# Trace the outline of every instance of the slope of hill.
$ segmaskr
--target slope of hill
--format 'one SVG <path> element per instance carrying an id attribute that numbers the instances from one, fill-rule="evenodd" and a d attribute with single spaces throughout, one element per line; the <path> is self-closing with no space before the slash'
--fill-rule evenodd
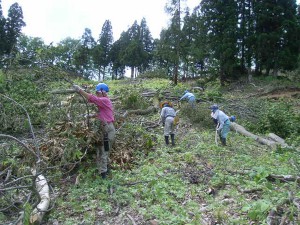
<path id="1" fill-rule="evenodd" d="M 205 83 L 205 89 L 197 88 L 200 81 L 192 81 L 174 86 L 166 79 L 144 79 L 112 81 L 108 82 L 111 89 L 110 93 L 116 112 L 117 139 L 111 154 L 111 172 L 108 179 L 102 180 L 97 171 L 93 131 L 93 121 L 87 121 L 82 115 L 95 111 L 94 107 L 88 104 L 77 94 L 71 91 L 71 83 L 56 80 L 50 82 L 43 79 L 27 79 L 7 85 L 5 94 L 1 95 L 1 121 L 3 125 L 1 133 L 16 137 L 35 151 L 39 149 L 42 162 L 40 170 L 49 182 L 51 200 L 50 207 L 43 219 L 42 224 L 214 224 L 296 224 L 300 222 L 299 172 L 300 168 L 299 149 L 299 109 L 300 85 L 287 80 L 259 79 L 250 84 L 241 80 L 222 88 L 215 82 Z M 271 147 L 260 143 L 233 130 L 229 133 L 228 146 L 222 147 L 215 139 L 215 128 L 210 117 L 209 105 L 216 102 L 228 115 L 236 115 L 238 124 L 242 125 L 250 131 L 262 137 L 271 132 L 283 137 L 289 147 Z M 7 168 L 11 169 L 15 179 L 29 174 L 28 167 L 32 167 L 34 160 L 27 151 L 15 145 L 11 139 L 1 141 L 2 151 L 1 174 L 5 181 Z M 180 121 L 176 129 L 176 146 L 170 147 L 164 144 L 162 127 L 157 124 L 159 117 L 159 103 L 166 99 L 173 102 L 175 108 L 180 110 Z M 36 197 L 28 200 L 23 199 L 28 195 L 24 194 L 19 199 L 17 208 L 8 207 L 0 212 L 0 221 L 4 224 L 17 219 L 20 212 L 30 208 L 28 203 L 35 203 Z M 178 99 L 185 89 L 193 90 L 198 100 L 196 108 L 192 109 L 184 102 L 179 103 Z M 20 109 L 8 99 L 4 95 L 20 103 L 28 110 L 38 143 L 37 148 L 28 129 L 31 125 Z M 16 191 L 10 192 L 4 188 L 2 191 L 6 198 L 1 198 L 1 205 L 9 205 L 7 196 L 15 199 Z M 95 83 L 90 81 L 74 80 L 89 90 L 93 90 Z M 24 184 L 29 185 L 31 181 L 27 180 L 17 183 L 16 189 Z M 25 187 L 24 193 L 30 193 Z"/>

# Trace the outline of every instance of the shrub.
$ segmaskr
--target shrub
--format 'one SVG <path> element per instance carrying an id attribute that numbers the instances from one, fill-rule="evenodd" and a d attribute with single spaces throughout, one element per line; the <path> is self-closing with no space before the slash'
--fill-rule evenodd
<path id="1" fill-rule="evenodd" d="M 211 82 L 207 83 L 207 89 L 205 91 L 206 98 L 210 101 L 216 102 L 220 102 L 222 99 L 222 95 L 221 88 L 218 82 L 216 81 L 209 81 Z"/>
<path id="2" fill-rule="evenodd" d="M 298 135 L 300 134 L 299 124 L 300 122 L 300 117 L 296 115 L 295 114 L 292 110 L 290 105 L 287 103 L 278 103 L 274 104 L 269 104 L 266 110 L 262 110 L 262 111 L 259 116 L 258 123 L 256 123 L 256 130 L 261 133 L 264 133 L 271 132 L 276 134 L 283 138 L 287 138 L 291 136 Z"/>
<path id="3" fill-rule="evenodd" d="M 133 92 L 123 92 L 122 99 L 121 97 L 122 104 L 125 109 L 143 109 L 147 108 L 149 104 L 147 102 L 137 91 Z"/>
<path id="4" fill-rule="evenodd" d="M 186 117 L 192 122 L 190 123 L 196 124 L 202 127 L 210 127 L 214 124 L 213 123 L 210 117 L 210 111 L 208 110 L 206 105 L 202 104 L 196 104 L 196 107 L 193 109 L 191 109 L 190 105 L 187 103 L 183 103 L 183 105 L 181 109 L 180 115 L 184 116 L 182 117 Z"/>

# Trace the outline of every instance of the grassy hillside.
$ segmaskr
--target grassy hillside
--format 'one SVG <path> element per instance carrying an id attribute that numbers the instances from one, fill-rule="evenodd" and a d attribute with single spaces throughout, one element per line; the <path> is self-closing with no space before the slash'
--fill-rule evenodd
<path id="1" fill-rule="evenodd" d="M 223 87 L 219 86 L 218 82 L 191 81 L 174 86 L 167 79 L 146 79 L 109 81 L 110 93 L 116 112 L 117 139 L 111 155 L 111 173 L 105 181 L 98 174 L 95 161 L 95 148 L 93 144 L 93 121 L 87 121 L 82 115 L 95 110 L 94 106 L 87 104 L 77 93 L 53 94 L 53 90 L 66 90 L 72 87 L 71 83 L 61 79 L 47 79 L 26 74 L 20 79 L 13 78 L 10 83 L 2 83 L 1 109 L 2 134 L 13 135 L 33 147 L 29 130 L 30 126 L 22 110 L 3 95 L 13 99 L 24 106 L 30 115 L 44 163 L 41 170 L 47 178 L 51 187 L 51 208 L 45 215 L 43 224 L 172 224 L 300 224 L 300 202 L 299 181 L 300 161 L 299 157 L 300 135 L 300 121 L 299 112 L 300 84 L 285 78 L 281 80 L 272 78 L 256 79 L 251 83 L 241 80 Z M 215 130 L 208 107 L 213 103 L 217 103 L 229 115 L 236 115 L 238 123 L 254 134 L 264 137 L 271 132 L 284 138 L 289 147 L 271 148 L 234 131 L 229 132 L 228 146 L 224 147 L 215 142 Z M 176 130 L 176 147 L 164 146 L 163 129 L 157 123 L 159 119 L 159 102 L 169 98 L 179 112 L 180 120 Z M 10 166 L 18 177 L 27 173 L 27 167 L 33 162 L 28 157 L 19 158 L 22 148 L 6 140 L 0 143 L 9 143 L 11 147 L 4 147 L 2 152 L 1 171 Z M 176 101 L 186 89 L 193 90 L 198 100 L 197 107 L 193 110 L 185 103 Z M 19 208 L 0 212 L 1 225 L 16 218 Z M 80 80 L 72 81 L 83 86 L 92 91 L 96 82 Z M 136 113 L 138 109 L 149 113 Z M 204 90 L 192 88 L 201 86 Z M 147 111 L 151 106 L 155 109 Z M 4 198 L 1 203 L 6 203 Z"/>

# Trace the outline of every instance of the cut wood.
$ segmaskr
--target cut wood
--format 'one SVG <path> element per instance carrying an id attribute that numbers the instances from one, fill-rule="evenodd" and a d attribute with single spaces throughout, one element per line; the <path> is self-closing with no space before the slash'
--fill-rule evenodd
<path id="1" fill-rule="evenodd" d="M 300 183 L 300 178 L 299 176 L 287 175 L 277 175 L 271 174 L 266 178 L 269 180 L 279 180 L 284 182 L 288 182 L 287 181 Z"/>
<path id="2" fill-rule="evenodd" d="M 245 136 L 250 137 L 254 139 L 258 142 L 265 145 L 272 147 L 277 147 L 275 146 L 280 144 L 280 143 L 270 140 L 260 137 L 252 133 L 247 131 L 244 127 L 234 122 L 233 121 L 230 125 L 230 127 L 232 130 L 237 132 Z"/>
<path id="3" fill-rule="evenodd" d="M 144 97 L 151 97 L 155 96 L 157 92 L 147 92 L 140 94 Z"/>
<path id="4" fill-rule="evenodd" d="M 144 115 L 152 113 L 156 111 L 157 109 L 155 107 L 151 106 L 149 107 L 146 109 L 145 109 L 129 110 L 125 112 L 123 116 L 125 117 L 129 115 L 130 114 Z"/>
<path id="5" fill-rule="evenodd" d="M 282 145 L 286 145 L 285 140 L 273 133 L 269 133 L 268 136 L 270 138 L 276 142 L 280 143 Z"/>
<path id="6" fill-rule="evenodd" d="M 196 91 L 194 90 L 203 91 L 204 91 L 204 88 L 202 87 L 192 87 L 192 90 Z"/>
<path id="7" fill-rule="evenodd" d="M 40 197 L 40 201 L 38 205 L 36 207 L 31 214 L 30 218 L 30 222 L 33 224 L 40 224 L 42 221 L 44 215 L 48 209 L 50 204 L 50 200 L 49 187 L 46 178 L 42 175 L 38 175 L 36 179 L 36 188 L 38 192 Z"/>
<path id="8" fill-rule="evenodd" d="M 54 94 L 66 94 L 75 93 L 77 92 L 73 89 L 56 89 L 58 90 L 53 90 L 49 93 Z"/>
<path id="9" fill-rule="evenodd" d="M 33 105 L 39 108 L 43 108 L 49 105 L 49 103 L 47 102 L 36 102 L 38 103 L 33 103 Z"/>

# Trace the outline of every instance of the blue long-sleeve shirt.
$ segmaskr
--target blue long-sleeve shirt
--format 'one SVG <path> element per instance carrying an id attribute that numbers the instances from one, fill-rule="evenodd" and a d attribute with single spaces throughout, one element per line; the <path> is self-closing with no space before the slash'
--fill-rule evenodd
<path id="1" fill-rule="evenodd" d="M 183 95 L 180 99 L 180 101 L 185 99 L 189 99 L 188 100 L 192 97 L 196 98 L 195 97 L 194 94 L 193 94 L 189 92 L 187 92 L 187 93 Z"/>

